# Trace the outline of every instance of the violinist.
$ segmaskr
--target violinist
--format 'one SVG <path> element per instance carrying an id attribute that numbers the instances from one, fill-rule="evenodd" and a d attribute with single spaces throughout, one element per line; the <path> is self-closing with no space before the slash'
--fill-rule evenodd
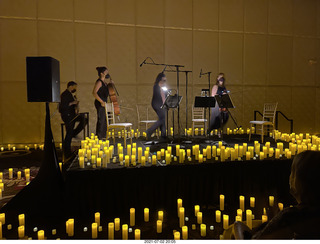
<path id="1" fill-rule="evenodd" d="M 229 116 L 228 111 L 224 108 L 220 108 L 216 100 L 216 102 L 215 107 L 211 108 L 211 113 L 209 129 L 208 128 L 207 134 L 211 134 L 209 133 L 214 129 L 218 129 L 223 127 L 223 125 L 227 123 Z M 213 96 L 217 95 L 222 96 L 223 94 L 227 94 L 227 90 L 225 86 L 225 82 L 224 73 L 219 73 L 216 84 L 214 85 L 211 92 L 211 96 Z M 219 130 L 218 134 L 219 138 L 221 136 L 220 132 Z M 221 123 L 222 120 L 222 125 Z"/>
<path id="2" fill-rule="evenodd" d="M 59 110 L 61 117 L 65 124 L 66 130 L 66 135 L 64 141 L 64 145 L 63 152 L 66 159 L 71 155 L 71 144 L 72 138 L 78 135 L 82 131 L 85 126 L 86 122 L 85 120 L 79 112 L 79 108 L 78 106 L 79 102 L 76 97 L 75 94 L 77 87 L 77 83 L 73 81 L 69 81 L 67 85 L 67 89 L 61 94 L 61 101 L 59 105 Z M 74 130 L 75 122 L 79 122 L 78 126 Z"/>
<path id="3" fill-rule="evenodd" d="M 97 111 L 97 119 L 96 130 L 96 134 L 100 140 L 104 139 L 106 138 L 107 124 L 106 120 L 105 103 L 106 103 L 109 96 L 109 93 L 108 84 L 113 83 L 109 74 L 108 68 L 104 66 L 102 67 L 96 67 L 96 69 L 98 73 L 98 77 L 99 77 L 96 81 L 92 93 L 95 99 L 94 103 Z"/>

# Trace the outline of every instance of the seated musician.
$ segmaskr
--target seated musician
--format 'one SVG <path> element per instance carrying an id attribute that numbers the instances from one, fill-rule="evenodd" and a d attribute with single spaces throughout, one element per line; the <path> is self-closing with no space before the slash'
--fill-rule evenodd
<path id="1" fill-rule="evenodd" d="M 215 129 L 222 129 L 223 125 L 227 123 L 229 117 L 228 113 L 225 108 L 220 108 L 216 100 L 216 102 L 215 107 L 211 108 L 211 113 L 209 129 L 208 128 L 207 134 L 210 134 L 211 131 Z M 227 94 L 227 90 L 225 86 L 225 80 L 224 75 L 225 74 L 221 73 L 217 76 L 217 81 L 215 85 L 213 87 L 211 92 L 211 96 Z M 220 138 L 220 132 L 219 130 L 218 135 Z M 222 125 L 221 123 L 222 120 Z"/>
<path id="2" fill-rule="evenodd" d="M 61 94 L 61 101 L 59 105 L 59 112 L 61 113 L 61 117 L 65 124 L 66 130 L 66 135 L 64 141 L 64 147 L 63 149 L 64 157 L 67 158 L 71 155 L 71 144 L 72 138 L 78 135 L 84 128 L 87 122 L 84 118 L 83 115 L 79 114 L 79 108 L 78 106 L 79 102 L 76 97 L 75 94 L 77 87 L 77 83 L 73 81 L 69 81 L 67 85 L 67 89 Z M 74 130 L 75 122 L 79 122 L 78 126 Z"/>

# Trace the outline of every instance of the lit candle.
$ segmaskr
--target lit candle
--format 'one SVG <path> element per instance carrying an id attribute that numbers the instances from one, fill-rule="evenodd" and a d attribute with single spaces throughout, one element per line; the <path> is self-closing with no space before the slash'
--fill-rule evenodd
<path id="1" fill-rule="evenodd" d="M 221 211 L 220 210 L 216 210 L 215 215 L 216 213 L 216 222 L 219 223 L 221 222 Z"/>
<path id="2" fill-rule="evenodd" d="M 0 213 L 0 221 L 4 226 L 5 222 L 5 213 Z"/>
<path id="3" fill-rule="evenodd" d="M 194 208 L 195 216 L 197 216 L 197 214 L 200 210 L 200 206 L 199 205 L 195 205 Z"/>
<path id="4" fill-rule="evenodd" d="M 265 154 L 264 152 L 260 152 L 260 160 L 264 160 Z"/>
<path id="5" fill-rule="evenodd" d="M 127 155 L 131 156 L 131 144 L 130 144 L 128 145 L 127 146 Z"/>
<path id="6" fill-rule="evenodd" d="M 162 233 L 162 221 L 161 220 L 157 220 L 157 233 Z"/>
<path id="7" fill-rule="evenodd" d="M 98 224 L 96 223 L 92 223 L 92 239 L 96 239 L 98 235 Z"/>
<path id="8" fill-rule="evenodd" d="M 114 219 L 115 227 L 115 231 L 119 231 L 120 229 L 120 218 L 116 218 Z"/>
<path id="9" fill-rule="evenodd" d="M 239 198 L 240 204 L 240 208 L 243 212 L 245 209 L 245 197 L 244 196 L 240 196 Z"/>
<path id="10" fill-rule="evenodd" d="M 203 161 L 203 155 L 201 154 L 199 154 L 199 163 L 202 163 Z"/>
<path id="11" fill-rule="evenodd" d="M 3 192 L 4 190 L 4 183 L 0 182 L 0 188 Z"/>
<path id="12" fill-rule="evenodd" d="M 275 152 L 275 158 L 278 159 L 280 158 L 280 149 L 277 148 Z"/>
<path id="13" fill-rule="evenodd" d="M 138 147 L 138 163 L 141 163 L 142 151 L 142 147 Z"/>
<path id="14" fill-rule="evenodd" d="M 252 212 L 249 208 L 247 211 L 246 209 L 246 223 L 249 228 L 252 229 Z"/>
<path id="15" fill-rule="evenodd" d="M 62 162 L 59 162 L 59 166 L 61 173 L 62 171 Z"/>
<path id="16" fill-rule="evenodd" d="M 21 171 L 18 171 L 17 174 L 17 179 L 20 180 L 21 178 Z"/>
<path id="17" fill-rule="evenodd" d="M 152 165 L 156 165 L 157 160 L 156 155 L 152 155 Z"/>
<path id="18" fill-rule="evenodd" d="M 130 226 L 135 226 L 135 208 L 130 208 Z"/>
<path id="19" fill-rule="evenodd" d="M 290 159 L 291 159 L 292 154 L 291 151 L 288 151 L 287 154 L 287 158 Z"/>
<path id="20" fill-rule="evenodd" d="M 44 236 L 44 230 L 39 230 L 37 234 L 38 234 L 38 240 L 44 240 L 45 239 Z"/>
<path id="21" fill-rule="evenodd" d="M 262 215 L 262 223 L 269 221 L 268 220 L 268 216 L 266 215 Z"/>
<path id="22" fill-rule="evenodd" d="M 131 162 L 133 166 L 136 166 L 136 157 L 137 156 L 133 155 L 131 157 Z M 128 165 L 129 165 L 129 164 L 128 163 Z"/>
<path id="23" fill-rule="evenodd" d="M 221 194 L 220 197 L 220 210 L 223 211 L 224 209 L 224 204 L 225 196 Z"/>
<path id="24" fill-rule="evenodd" d="M 229 225 L 229 216 L 224 214 L 223 217 L 223 229 L 228 229 Z"/>
<path id="25" fill-rule="evenodd" d="M 123 224 L 122 227 L 122 239 L 124 240 L 128 240 L 128 225 L 127 224 Z"/>
<path id="26" fill-rule="evenodd" d="M 95 224 L 96 222 L 99 227 L 100 225 L 100 214 L 101 213 L 97 212 L 95 214 Z"/>
<path id="27" fill-rule="evenodd" d="M 174 234 L 174 240 L 180 240 L 180 232 L 178 231 L 177 230 Z"/>
<path id="28" fill-rule="evenodd" d="M 216 146 L 212 146 L 212 157 L 216 157 L 216 155 L 217 151 Z"/>
<path id="29" fill-rule="evenodd" d="M 141 233 L 140 229 L 136 229 L 135 232 L 135 240 L 140 240 L 140 237 Z"/>
<path id="30" fill-rule="evenodd" d="M 141 156 L 141 166 L 146 166 L 146 160 L 145 156 Z"/>
<path id="31" fill-rule="evenodd" d="M 198 212 L 197 215 L 197 222 L 198 224 L 202 224 L 202 212 Z"/>
<path id="32" fill-rule="evenodd" d="M 254 208 L 255 206 L 255 197 L 250 197 L 250 207 Z"/>
<path id="33" fill-rule="evenodd" d="M 179 210 L 181 206 L 182 208 L 182 199 L 178 198 L 180 199 L 177 199 L 177 208 L 178 218 L 179 216 Z"/>
<path id="34" fill-rule="evenodd" d="M 25 215 L 23 214 L 19 214 L 18 217 L 19 222 L 19 226 L 22 226 L 23 225 L 24 227 L 25 223 Z"/>
<path id="35" fill-rule="evenodd" d="M 2 239 L 3 238 L 2 233 L 2 222 L 0 222 L 0 239 Z"/>
<path id="36" fill-rule="evenodd" d="M 109 223 L 108 224 L 108 239 L 110 240 L 114 240 L 114 224 L 115 223 L 111 222 Z"/>
<path id="37" fill-rule="evenodd" d="M 242 217 L 243 212 L 242 209 L 237 209 L 237 217 L 238 215 L 241 219 L 240 221 L 242 221 Z"/>
<path id="38" fill-rule="evenodd" d="M 185 211 L 184 207 L 180 207 L 179 210 L 179 225 L 181 229 L 185 224 Z"/>
<path id="39" fill-rule="evenodd" d="M 19 226 L 18 229 L 18 235 L 21 240 L 25 235 L 25 226 Z"/>
<path id="40" fill-rule="evenodd" d="M 200 227 L 201 231 L 201 235 L 202 237 L 206 236 L 206 225 L 205 224 L 201 224 Z"/>
<path id="41" fill-rule="evenodd" d="M 9 179 L 13 179 L 13 169 L 11 168 L 9 168 Z"/>
<path id="42" fill-rule="evenodd" d="M 2 198 L 2 189 L 0 187 L 0 201 Z"/>
<path id="43" fill-rule="evenodd" d="M 282 211 L 283 209 L 283 203 L 278 203 L 279 210 Z"/>
<path id="44" fill-rule="evenodd" d="M 187 240 L 188 238 L 188 227 L 187 226 L 183 226 L 182 229 L 182 238 L 183 240 Z"/>
<path id="45" fill-rule="evenodd" d="M 144 208 L 144 220 L 145 222 L 149 222 L 149 208 Z"/>
<path id="46" fill-rule="evenodd" d="M 269 206 L 273 207 L 274 205 L 274 196 L 269 196 Z"/>
<path id="47" fill-rule="evenodd" d="M 164 221 L 163 220 L 163 211 L 158 211 L 158 220 Z"/>
<path id="48" fill-rule="evenodd" d="M 211 159 L 212 154 L 211 150 L 211 146 L 207 146 L 206 151 L 206 155 L 207 159 Z"/>
<path id="49" fill-rule="evenodd" d="M 129 167 L 130 157 L 129 159 L 130 156 L 129 155 L 125 155 L 125 166 L 128 167 Z"/>
<path id="50" fill-rule="evenodd" d="M 74 219 L 69 219 L 67 222 L 67 230 L 68 236 L 73 236 L 74 234 Z"/>
<path id="51" fill-rule="evenodd" d="M 166 163 L 167 165 L 170 164 L 171 160 L 171 154 L 167 153 L 166 154 Z"/>
<path id="52" fill-rule="evenodd" d="M 136 157 L 136 148 L 134 148 L 136 147 L 132 148 L 132 155 L 135 155 Z"/>
<path id="53" fill-rule="evenodd" d="M 235 221 L 242 222 L 242 218 L 240 216 L 236 216 L 235 219 Z"/>

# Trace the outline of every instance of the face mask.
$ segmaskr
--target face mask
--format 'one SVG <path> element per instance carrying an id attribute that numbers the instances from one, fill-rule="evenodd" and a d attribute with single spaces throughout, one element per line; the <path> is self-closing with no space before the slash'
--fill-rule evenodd
<path id="1" fill-rule="evenodd" d="M 108 79 L 109 77 L 110 79 L 110 75 L 108 73 L 105 77 Z"/>
<path id="2" fill-rule="evenodd" d="M 76 91 L 76 89 L 74 89 L 70 91 L 72 92 L 70 93 L 75 93 Z"/>

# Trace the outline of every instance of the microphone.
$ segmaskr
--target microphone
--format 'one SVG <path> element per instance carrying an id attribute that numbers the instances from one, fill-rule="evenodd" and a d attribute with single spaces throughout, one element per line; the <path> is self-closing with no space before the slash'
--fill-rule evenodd
<path id="1" fill-rule="evenodd" d="M 145 62 L 147 59 L 148 58 L 144 59 L 144 60 L 140 65 L 141 68 L 144 63 L 145 65 Z"/>
<path id="2" fill-rule="evenodd" d="M 201 67 L 199 78 L 201 78 L 202 74 L 202 69 Z"/>

